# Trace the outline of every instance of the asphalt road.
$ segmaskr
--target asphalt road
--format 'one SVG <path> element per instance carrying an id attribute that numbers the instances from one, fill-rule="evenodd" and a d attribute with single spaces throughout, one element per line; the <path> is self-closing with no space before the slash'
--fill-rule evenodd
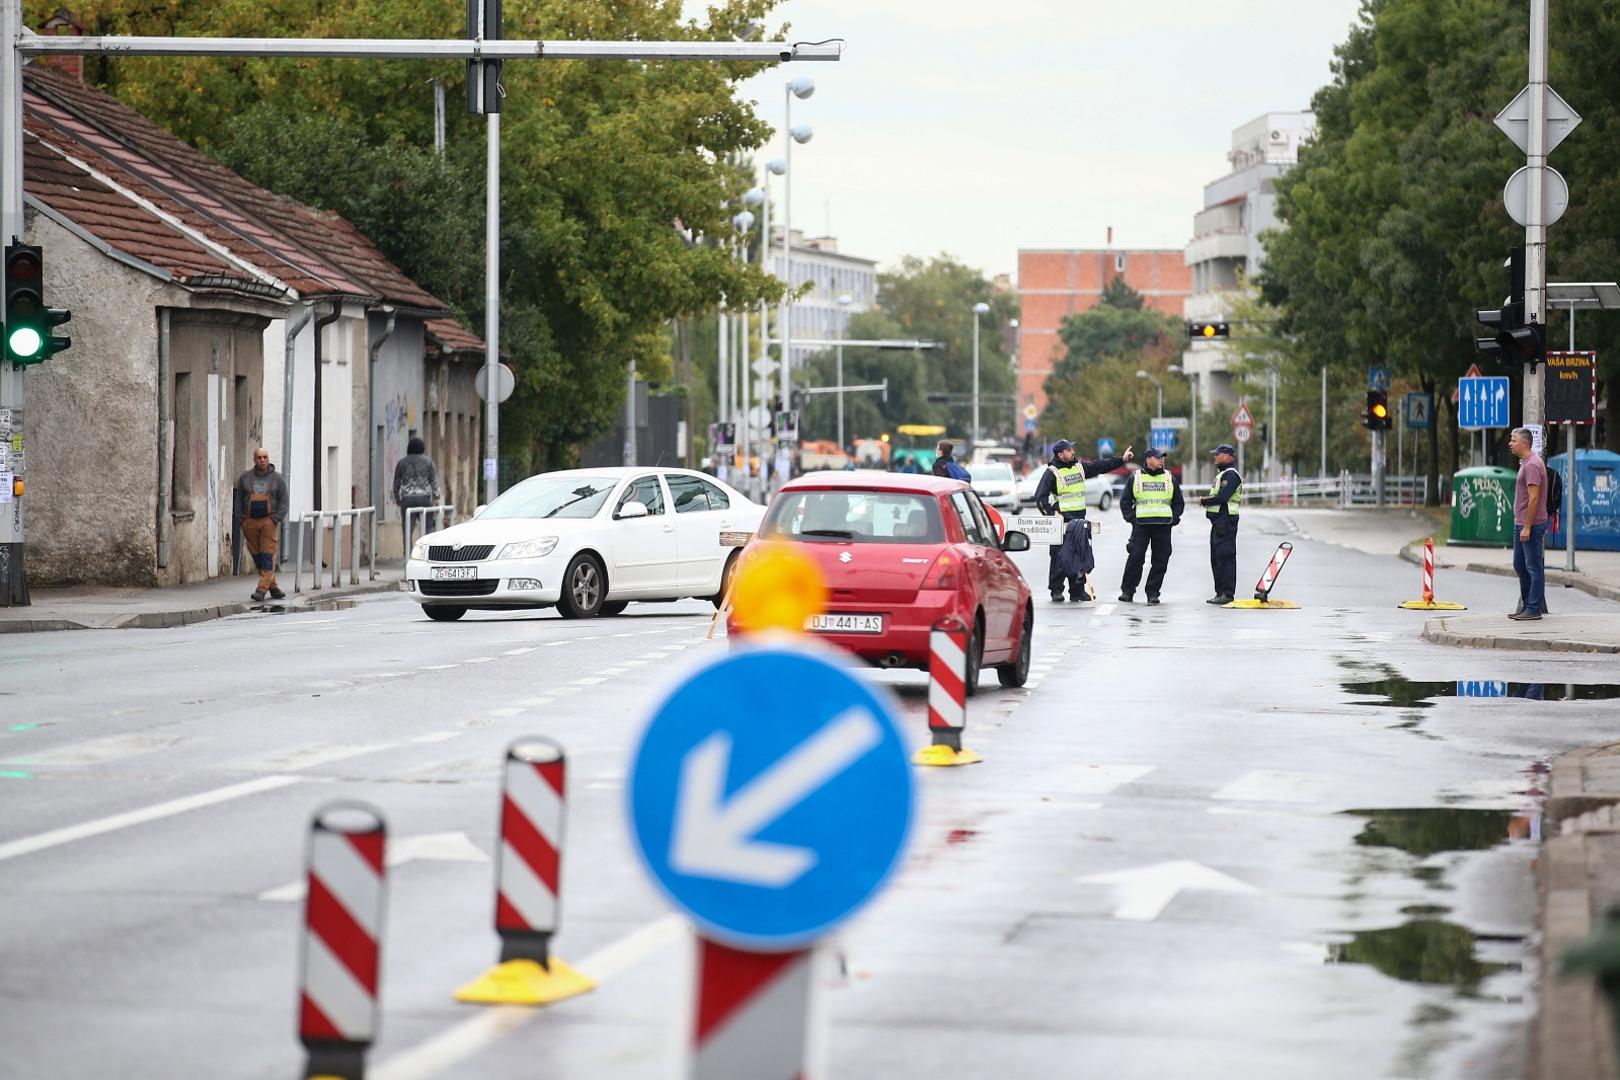
<path id="1" fill-rule="evenodd" d="M 1254 580 L 1279 538 L 1298 546 L 1275 594 L 1303 604 L 1298 612 L 1212 609 L 1202 523 L 1188 520 L 1159 608 L 1115 603 L 1124 527 L 1106 514 L 1096 606 L 1044 601 L 1045 552 L 1019 557 L 1039 596 L 1034 677 L 1024 691 L 989 689 L 972 703 L 966 742 L 986 763 L 920 774 L 924 810 L 905 870 L 823 954 L 826 1075 L 845 1077 L 1503 1077 L 1522 1074 L 1525 1025 L 1534 1008 L 1532 875 L 1539 775 L 1552 754 L 1612 737 L 1612 702 L 1450 697 L 1458 680 L 1542 685 L 1551 700 L 1567 685 L 1615 681 L 1611 658 L 1539 658 L 1435 647 L 1416 640 L 1424 614 L 1394 609 L 1417 591 L 1415 567 L 1301 538 L 1284 513 L 1246 519 L 1239 585 Z M 548 613 L 431 624 L 403 597 L 386 595 L 321 613 L 250 615 L 182 629 L 10 635 L 0 667 L 0 983 L 0 1073 L 22 1077 L 289 1077 L 303 1064 L 294 1034 L 301 863 L 310 812 L 333 798 L 365 799 L 385 812 L 395 847 L 416 856 L 391 870 L 376 1080 L 458 1075 L 665 1078 L 680 1075 L 690 988 L 690 939 L 631 856 L 621 789 L 632 743 L 654 702 L 694 665 L 724 649 L 723 631 L 708 641 L 708 604 L 635 605 L 622 617 L 573 624 Z M 540 1012 L 455 1005 L 450 992 L 495 961 L 491 863 L 503 749 L 520 734 L 548 734 L 567 746 L 571 773 L 560 956 L 600 981 L 598 991 Z M 1511 580 L 1452 573 L 1442 591 L 1480 611 L 1511 609 Z M 918 742 L 925 741 L 923 682 L 915 673 L 885 673 Z M 1604 603 L 1564 589 L 1552 597 L 1556 611 L 1606 611 Z"/>

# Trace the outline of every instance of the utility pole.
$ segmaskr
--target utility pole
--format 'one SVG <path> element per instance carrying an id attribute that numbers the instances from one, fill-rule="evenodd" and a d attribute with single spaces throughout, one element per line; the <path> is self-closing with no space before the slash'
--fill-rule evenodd
<path id="1" fill-rule="evenodd" d="M 1326 478 L 1327 452 L 1327 378 L 1328 374 L 1327 367 L 1323 366 L 1321 370 L 1321 402 L 1320 411 L 1321 455 L 1319 473 L 1320 478 Z"/>
<path id="2" fill-rule="evenodd" d="M 23 33 L 21 0 L 0 0 L 0 93 L 5 107 L 0 112 L 0 199 L 0 246 L 25 235 L 23 203 L 22 56 L 14 46 Z M 27 606 L 29 598 L 24 568 L 24 508 L 25 498 L 12 498 L 0 514 L 0 606 Z M 10 413 L 12 433 L 25 433 L 24 412 L 26 401 L 23 370 L 0 361 L 0 409 Z M 26 451 L 30 458 L 40 451 L 30 445 Z"/>
<path id="3" fill-rule="evenodd" d="M 1527 143 L 1528 191 L 1525 225 L 1525 319 L 1545 327 L 1547 280 L 1545 202 L 1547 135 L 1548 0 L 1530 0 L 1529 82 Z M 1525 426 L 1542 426 L 1544 418 L 1542 372 L 1535 358 L 1524 366 L 1522 415 Z"/>

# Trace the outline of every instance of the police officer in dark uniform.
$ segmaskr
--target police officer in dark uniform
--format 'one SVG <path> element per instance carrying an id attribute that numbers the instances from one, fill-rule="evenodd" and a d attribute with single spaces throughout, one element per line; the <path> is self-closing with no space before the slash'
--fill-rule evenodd
<path id="1" fill-rule="evenodd" d="M 1106 457 L 1087 463 L 1080 462 L 1073 443 L 1067 439 L 1054 442 L 1049 467 L 1039 481 L 1035 495 L 1036 508 L 1044 515 L 1060 514 L 1066 526 L 1070 521 L 1086 519 L 1085 479 L 1121 468 L 1135 456 L 1129 446 L 1121 457 Z M 1084 577 L 1069 578 L 1062 572 L 1059 561 L 1060 545 L 1051 545 L 1050 550 L 1049 589 L 1052 602 L 1062 602 L 1066 582 L 1070 601 L 1079 602 L 1086 598 Z"/>
<path id="2" fill-rule="evenodd" d="M 1201 498 L 1210 526 L 1210 552 L 1215 595 L 1205 603 L 1223 605 L 1233 602 L 1235 594 L 1237 539 L 1241 506 L 1242 477 L 1234 466 L 1236 451 L 1230 444 L 1222 444 L 1212 451 L 1217 469 L 1217 477 L 1211 493 Z"/>
<path id="3" fill-rule="evenodd" d="M 1160 604 L 1160 592 L 1172 552 L 1172 530 L 1179 524 L 1185 506 L 1179 481 L 1164 468 L 1165 451 L 1152 447 L 1144 452 L 1143 467 L 1126 487 L 1120 503 L 1122 516 L 1133 527 L 1127 548 L 1127 560 L 1121 586 L 1120 602 L 1133 602 L 1136 586 L 1141 580 L 1145 560 L 1151 551 L 1152 561 L 1146 580 L 1147 604 Z"/>

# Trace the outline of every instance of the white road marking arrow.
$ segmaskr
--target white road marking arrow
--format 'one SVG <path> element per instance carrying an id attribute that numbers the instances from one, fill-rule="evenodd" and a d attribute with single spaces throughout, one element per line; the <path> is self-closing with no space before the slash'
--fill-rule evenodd
<path id="1" fill-rule="evenodd" d="M 454 862 L 484 863 L 489 861 L 488 857 L 472 843 L 464 832 L 457 831 L 404 837 L 389 841 L 386 846 L 385 863 L 391 868 L 416 860 Z M 264 901 L 297 902 L 306 898 L 307 880 L 301 879 L 264 891 L 257 898 Z"/>
<path id="2" fill-rule="evenodd" d="M 810 871 L 818 860 L 814 850 L 753 840 L 757 833 L 874 748 L 882 740 L 882 725 L 866 709 L 857 707 L 847 711 L 726 799 L 725 793 L 732 748 L 731 735 L 718 731 L 688 753 L 683 761 L 669 861 L 677 873 L 776 888 L 786 887 Z"/>
<path id="3" fill-rule="evenodd" d="M 1156 919 L 1181 890 L 1188 889 L 1251 894 L 1259 891 L 1254 887 L 1196 862 L 1177 860 L 1126 870 L 1077 878 L 1077 883 L 1111 885 L 1117 886 L 1119 903 L 1112 914 L 1115 919 L 1133 921 L 1151 921 Z"/>

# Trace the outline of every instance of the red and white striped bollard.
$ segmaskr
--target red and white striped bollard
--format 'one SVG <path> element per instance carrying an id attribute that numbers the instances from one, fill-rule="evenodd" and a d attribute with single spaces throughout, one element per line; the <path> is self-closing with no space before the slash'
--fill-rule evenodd
<path id="1" fill-rule="evenodd" d="M 810 1013 L 813 988 L 814 950 L 767 953 L 744 951 L 700 937 L 697 942 L 697 1000 L 688 1080 L 811 1080 L 813 1074 Z"/>
<path id="2" fill-rule="evenodd" d="M 377 1035 L 380 952 L 386 893 L 386 825 L 379 811 L 358 803 L 335 803 L 319 809 L 312 820 L 307 857 L 307 889 L 300 989 L 299 1036 L 308 1053 L 305 1076 L 339 1077 L 343 1080 L 363 1080 L 365 1054 Z"/>
<path id="3" fill-rule="evenodd" d="M 1432 537 L 1427 537 L 1425 541 L 1423 569 L 1423 586 L 1422 597 L 1425 603 L 1434 603 L 1434 547 Z"/>
<path id="4" fill-rule="evenodd" d="M 968 656 L 968 630 L 961 620 L 953 616 L 947 616 L 936 623 L 930 631 L 929 685 L 927 703 L 931 743 L 914 754 L 914 762 L 922 765 L 953 766 L 975 763 L 984 760 L 977 754 L 962 747 L 962 736 L 967 720 L 966 691 Z"/>
<path id="5" fill-rule="evenodd" d="M 469 1003 L 544 1005 L 594 989 L 595 983 L 551 954 L 551 940 L 559 927 L 561 866 L 566 802 L 566 759 L 562 747 L 550 739 L 530 737 L 515 741 L 506 752 L 499 828 L 500 848 L 496 858 L 495 928 L 501 940 L 499 963 L 482 976 L 456 990 L 455 999 Z"/>
<path id="6" fill-rule="evenodd" d="M 1257 584 L 1254 599 L 1263 603 L 1269 602 L 1269 597 L 1277 579 L 1286 563 L 1292 551 L 1292 544 L 1285 541 L 1280 544 Z"/>

